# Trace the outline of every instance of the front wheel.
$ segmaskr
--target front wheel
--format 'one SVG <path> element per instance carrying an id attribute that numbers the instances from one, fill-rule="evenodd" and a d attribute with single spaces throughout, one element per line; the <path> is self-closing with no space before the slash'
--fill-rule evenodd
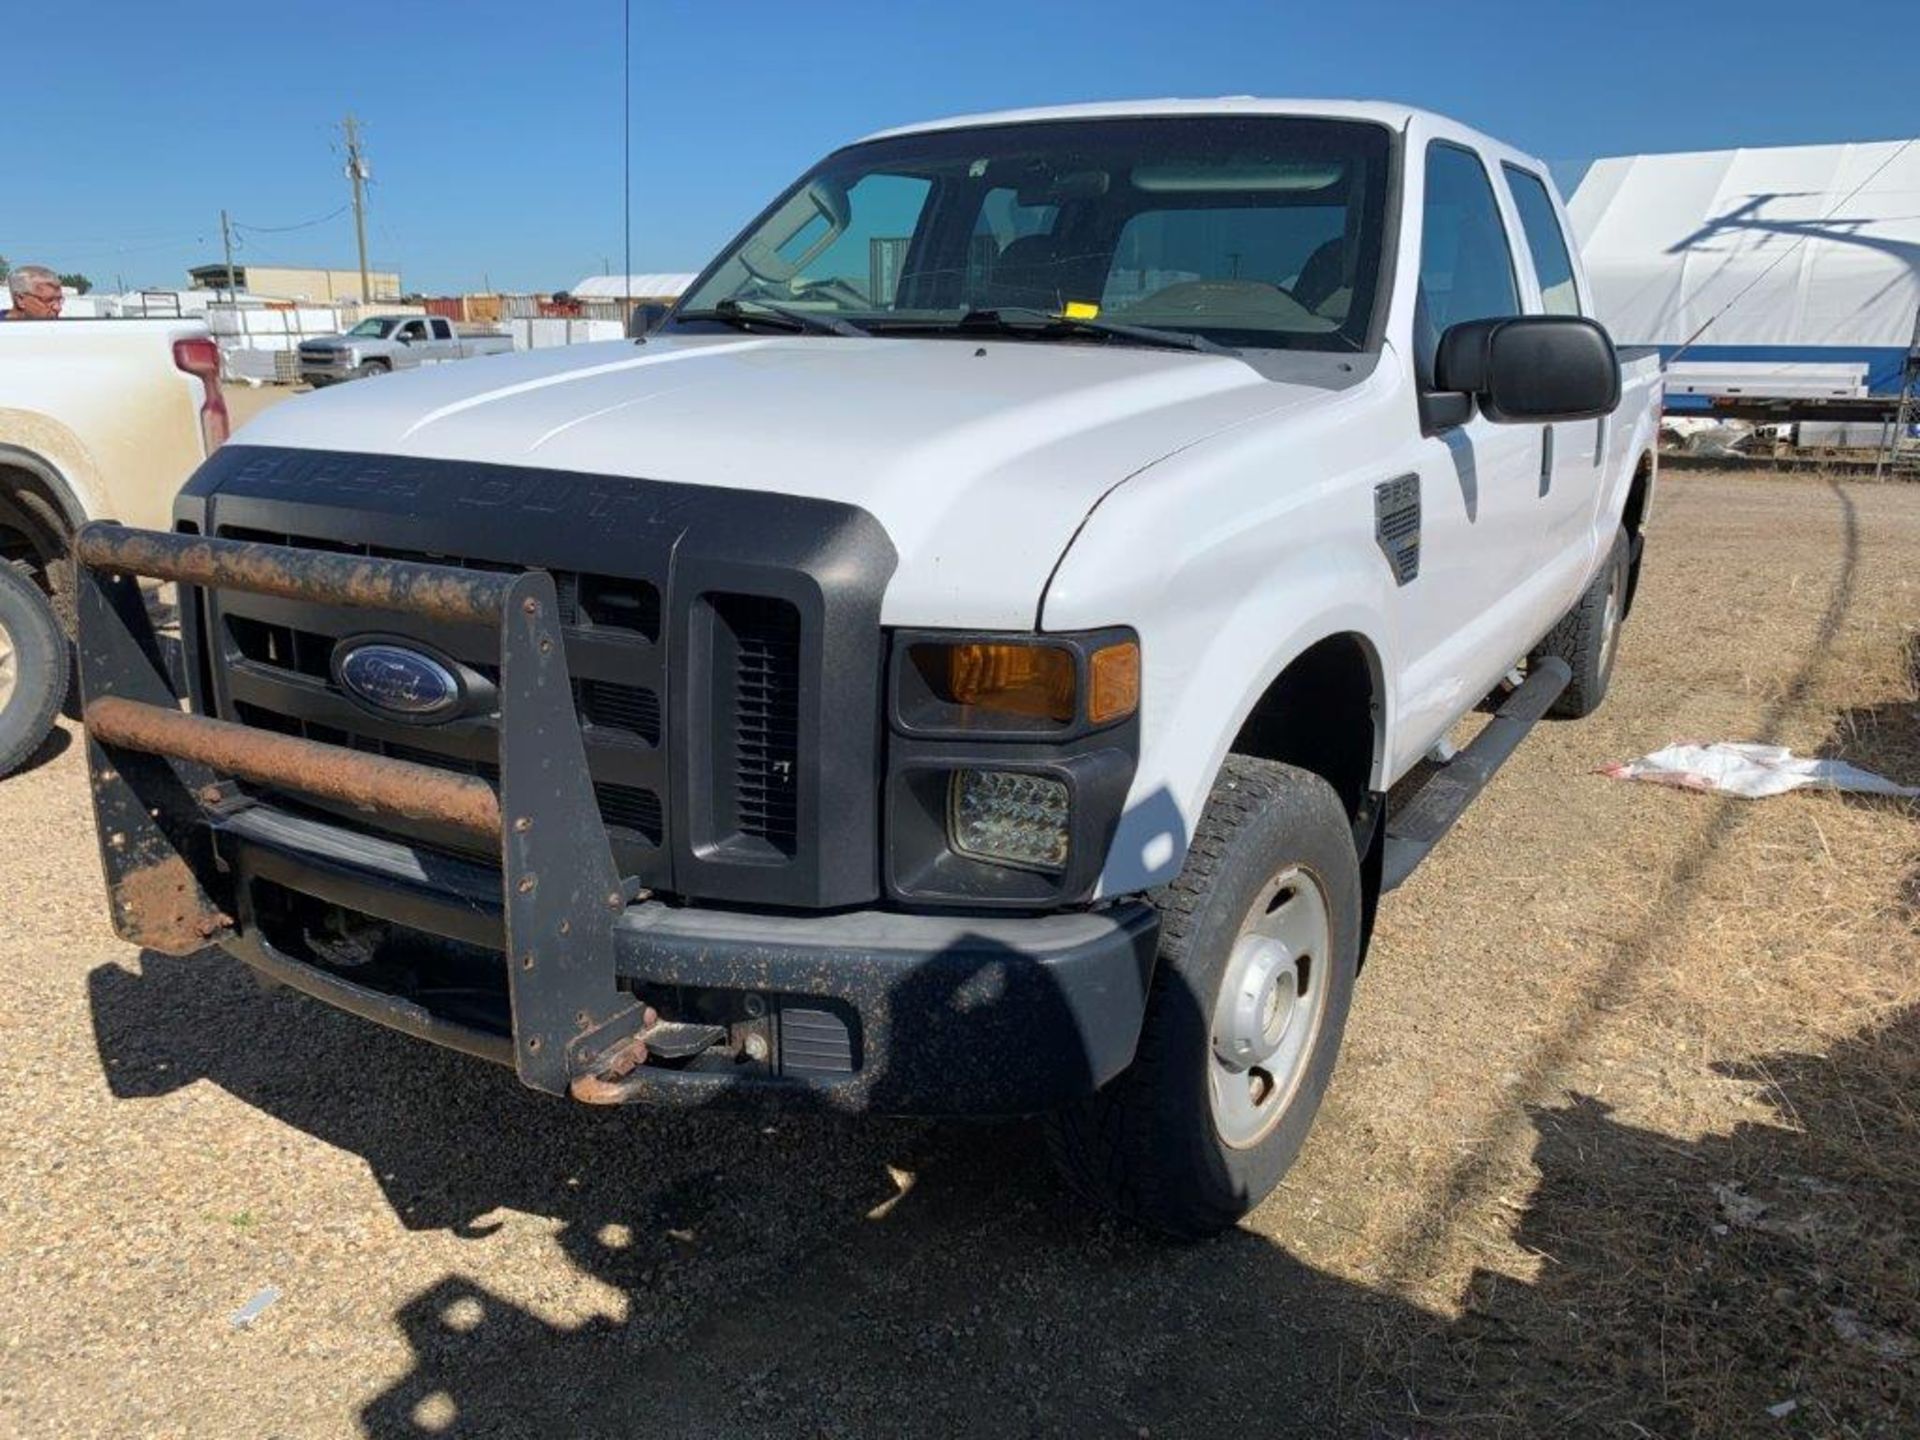
<path id="1" fill-rule="evenodd" d="M 16 567 L 0 560 L 0 777 L 10 773 L 24 763 L 39 747 L 50 732 L 67 692 L 70 666 L 68 644 L 46 595 Z"/>
<path id="2" fill-rule="evenodd" d="M 1300 1152 L 1331 1076 L 1350 1005 L 1360 949 L 1361 881 L 1349 818 L 1332 788 L 1317 775 L 1282 764 L 1230 756 L 1198 826 L 1182 873 L 1160 897 L 1161 949 L 1134 1064 L 1096 1095 L 1053 1116 L 1048 1134 L 1056 1160 L 1073 1187 L 1128 1218 L 1170 1235 L 1196 1238 L 1228 1228 L 1272 1192 Z"/>
<path id="3" fill-rule="evenodd" d="M 1624 527 L 1617 532 L 1606 560 L 1577 603 L 1532 652 L 1532 658 L 1557 657 L 1567 661 L 1573 677 L 1547 713 L 1557 718 L 1579 719 L 1594 713 L 1605 698 L 1616 658 L 1629 588 L 1631 547 Z"/>

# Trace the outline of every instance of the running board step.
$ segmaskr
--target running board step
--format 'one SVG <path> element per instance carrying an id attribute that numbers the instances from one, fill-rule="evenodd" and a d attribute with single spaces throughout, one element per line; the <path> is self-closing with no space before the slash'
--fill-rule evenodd
<path id="1" fill-rule="evenodd" d="M 1390 814 L 1387 824 L 1382 865 L 1382 892 L 1391 891 L 1404 882 L 1442 839 L 1572 680 L 1570 666 L 1562 659 L 1551 657 L 1533 661 L 1525 680 L 1511 693 L 1487 725 L 1445 765 L 1437 770 L 1407 804 Z"/>

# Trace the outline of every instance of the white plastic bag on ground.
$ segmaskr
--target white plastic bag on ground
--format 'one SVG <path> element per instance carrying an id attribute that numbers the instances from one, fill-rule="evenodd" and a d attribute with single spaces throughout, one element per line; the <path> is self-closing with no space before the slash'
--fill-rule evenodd
<path id="1" fill-rule="evenodd" d="M 1805 787 L 1902 797 L 1920 797 L 1920 787 L 1905 786 L 1837 759 L 1796 758 L 1787 747 L 1721 741 L 1713 744 L 1673 744 L 1636 760 L 1605 765 L 1598 772 L 1618 779 L 1641 780 L 1701 791 L 1716 791 L 1760 799 Z"/>

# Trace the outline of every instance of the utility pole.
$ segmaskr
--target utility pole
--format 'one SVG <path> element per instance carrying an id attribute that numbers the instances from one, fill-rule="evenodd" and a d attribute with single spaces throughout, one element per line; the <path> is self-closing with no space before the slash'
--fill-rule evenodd
<path id="1" fill-rule="evenodd" d="M 225 259 L 228 302 L 237 304 L 235 269 L 233 259 L 231 229 L 227 210 L 223 208 L 221 212 L 221 226 Z"/>
<path id="2" fill-rule="evenodd" d="M 364 184 L 368 174 L 368 168 L 360 147 L 358 124 L 352 113 L 345 117 L 344 126 L 348 160 L 347 169 L 352 185 L 352 198 L 356 229 L 362 304 L 371 300 L 367 258 L 364 211 Z"/>

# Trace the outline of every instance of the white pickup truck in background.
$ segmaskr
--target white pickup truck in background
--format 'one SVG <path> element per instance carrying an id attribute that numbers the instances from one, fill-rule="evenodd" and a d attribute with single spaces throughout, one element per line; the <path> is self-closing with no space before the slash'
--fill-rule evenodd
<path id="1" fill-rule="evenodd" d="M 461 335 L 445 317 L 376 316 L 364 319 L 343 334 L 302 340 L 298 353 L 301 378 L 315 386 L 486 355 L 510 353 L 514 349 L 512 337 L 501 335 Z"/>
<path id="2" fill-rule="evenodd" d="M 1332 1073 L 1376 903 L 1425 856 L 1538 719 L 1589 714 L 1605 695 L 1639 568 L 1654 483 L 1658 361 L 1618 355 L 1598 324 L 1544 163 L 1437 115 L 1390 104 L 1228 100 L 1080 106 L 942 122 L 877 135 L 829 155 L 753 220 L 646 339 L 540 352 L 318 396 L 264 415 L 188 484 L 170 536 L 98 526 L 83 538 L 83 672 L 102 851 L 121 934 L 181 954 L 212 941 L 285 982 L 381 1023 L 515 1067 L 525 1084 L 592 1103 L 765 1103 L 915 1113 L 1044 1114 L 1071 1182 L 1141 1223 L 1184 1236 L 1223 1229 L 1273 1190 L 1301 1147 Z M 197 660 L 179 697 L 138 662 L 140 616 L 119 603 L 133 574 L 179 581 Z M 1442 743 L 1479 706 L 1497 711 L 1456 755 Z"/>
<path id="3" fill-rule="evenodd" d="M 180 485 L 228 434 L 228 415 L 219 383 L 219 354 L 203 322 L 176 318 L 21 321 L 0 322 L 0 777 L 20 765 L 44 740 L 68 692 L 74 601 L 68 546 L 74 532 L 90 519 L 111 518 L 133 525 L 166 525 Z"/>

